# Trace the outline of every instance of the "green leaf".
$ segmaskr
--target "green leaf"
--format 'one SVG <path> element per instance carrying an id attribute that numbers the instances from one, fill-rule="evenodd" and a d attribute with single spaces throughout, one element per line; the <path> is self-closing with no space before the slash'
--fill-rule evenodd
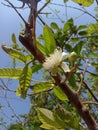
<path id="1" fill-rule="evenodd" d="M 32 69 L 27 65 L 26 65 L 23 70 L 20 76 L 19 85 L 17 90 L 16 93 L 17 96 L 21 96 L 23 98 L 27 97 L 26 96 L 27 91 L 30 85 L 31 80 L 32 76 Z"/>
<path id="2" fill-rule="evenodd" d="M 58 25 L 54 22 L 52 22 L 51 25 L 52 29 L 59 30 L 59 29 Z"/>
<path id="3" fill-rule="evenodd" d="M 72 18 L 70 19 L 64 24 L 63 31 L 65 33 L 71 29 L 73 25 L 73 19 Z"/>
<path id="4" fill-rule="evenodd" d="M 34 59 L 34 56 L 31 54 L 29 54 L 25 56 L 26 60 L 29 61 Z"/>
<path id="5" fill-rule="evenodd" d="M 87 25 L 81 25 L 78 27 L 78 31 L 87 29 Z"/>
<path id="6" fill-rule="evenodd" d="M 16 37 L 14 33 L 13 32 L 11 39 L 12 37 L 12 42 L 15 43 L 16 43 Z"/>
<path id="7" fill-rule="evenodd" d="M 80 55 L 80 53 L 84 44 L 84 41 L 80 41 L 78 44 L 77 43 L 73 49 L 73 51 L 75 51 L 79 57 Z"/>
<path id="8" fill-rule="evenodd" d="M 65 3 L 69 0 L 63 0 L 64 4 Z"/>
<path id="9" fill-rule="evenodd" d="M 93 66 L 97 68 L 98 68 L 98 62 L 93 62 L 92 65 Z"/>
<path id="10" fill-rule="evenodd" d="M 72 73 L 69 78 L 69 80 L 68 80 L 70 85 L 71 85 L 72 88 L 77 88 L 75 77 L 73 73 Z"/>
<path id="11" fill-rule="evenodd" d="M 83 36 L 87 35 L 87 31 L 80 31 L 78 34 L 81 36 Z"/>
<path id="12" fill-rule="evenodd" d="M 39 71 L 42 67 L 42 65 L 40 64 L 35 64 L 31 67 L 32 69 L 32 73 L 34 73 L 38 72 L 38 69 Z"/>
<path id="13" fill-rule="evenodd" d="M 94 0 L 71 0 L 76 3 L 77 3 L 82 6 L 91 6 L 94 2 Z"/>
<path id="14" fill-rule="evenodd" d="M 32 88 L 34 92 L 41 92 L 52 88 L 53 86 L 51 83 L 47 82 L 41 82 L 39 83 L 32 86 L 31 85 L 31 90 Z"/>
<path id="15" fill-rule="evenodd" d="M 56 127 L 55 124 L 55 123 L 53 114 L 54 113 L 49 110 L 44 108 L 38 108 L 37 111 L 38 117 L 39 119 L 42 123 L 41 128 L 43 128 L 47 130 L 58 130 L 54 127 Z"/>
<path id="16" fill-rule="evenodd" d="M 0 68 L 0 78 L 8 78 L 15 79 L 19 79 L 19 78 L 21 74 L 23 69 L 21 68 Z"/>
<path id="17" fill-rule="evenodd" d="M 72 46 L 68 44 L 64 44 L 65 49 L 68 51 L 72 52 L 73 50 Z"/>
<path id="18" fill-rule="evenodd" d="M 90 55 L 95 58 L 98 59 L 98 52 L 97 54 L 92 52 L 90 52 Z"/>
<path id="19" fill-rule="evenodd" d="M 13 58 L 16 58 L 24 62 L 25 64 L 26 60 L 26 56 L 25 56 L 20 52 L 14 49 L 7 47 L 4 45 L 2 45 L 2 49 Z"/>
<path id="20" fill-rule="evenodd" d="M 40 43 L 37 41 L 37 45 L 41 52 L 45 55 L 46 55 L 46 51 L 44 46 Z"/>
<path id="21" fill-rule="evenodd" d="M 67 96 L 65 94 L 60 88 L 61 87 L 55 86 L 54 88 L 54 92 L 57 97 L 61 100 L 64 101 L 64 100 L 68 100 Z"/>
<path id="22" fill-rule="evenodd" d="M 49 54 L 53 52 L 56 47 L 56 42 L 54 38 L 54 35 L 51 29 L 46 25 L 44 27 L 44 33 L 43 31 L 44 35 L 43 34 L 45 43 L 46 53 Z"/>
<path id="23" fill-rule="evenodd" d="M 72 38 L 71 42 L 74 42 L 72 43 L 77 42 L 79 41 L 79 38 Z"/>
<path id="24" fill-rule="evenodd" d="M 73 113 L 70 112 L 63 108 L 64 109 L 61 108 L 60 108 L 56 109 L 56 111 L 54 113 L 55 120 L 56 120 L 58 124 L 61 124 L 62 128 L 66 128 L 67 130 L 67 128 L 71 129 L 72 128 L 75 130 L 80 130 L 80 127 L 79 122 L 77 118 L 78 117 L 75 117 Z M 65 130 L 65 129 L 64 129 L 64 130 Z"/>

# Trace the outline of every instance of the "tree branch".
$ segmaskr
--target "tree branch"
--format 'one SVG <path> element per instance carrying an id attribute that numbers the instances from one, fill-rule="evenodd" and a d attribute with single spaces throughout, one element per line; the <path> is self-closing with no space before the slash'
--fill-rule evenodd
<path id="1" fill-rule="evenodd" d="M 67 82 L 61 82 L 62 80 L 60 76 L 58 74 L 57 76 L 53 76 L 53 77 L 55 81 L 56 85 L 58 85 L 67 96 L 69 100 L 73 105 L 76 109 L 79 114 L 83 119 L 86 123 L 89 129 L 90 130 L 98 130 L 98 126 L 96 122 L 93 117 L 92 117 L 90 113 L 85 107 L 82 103 L 80 99 L 78 94 L 72 89 L 70 88 L 68 84 L 65 83 Z M 32 34 L 31 29 L 34 29 L 35 32 L 35 27 L 33 27 L 37 24 L 34 24 L 34 26 L 26 26 L 26 30 L 25 28 L 26 32 L 25 30 L 24 35 L 20 35 L 19 38 L 20 42 L 28 49 L 29 52 L 30 50 L 31 54 L 33 54 L 36 60 L 37 60 L 41 63 L 43 63 L 45 59 L 45 58 L 39 49 L 35 47 L 35 46 L 36 35 L 33 35 L 34 37 L 33 39 Z M 37 18 L 37 15 L 35 15 L 35 16 L 34 15 L 30 21 L 30 25 L 32 25 L 33 22 L 36 22 L 36 18 L 33 18 L 36 16 Z M 30 16 L 32 16 L 34 12 L 31 11 L 30 14 Z M 35 9 L 35 6 L 32 6 L 32 8 L 34 7 Z M 34 2 L 36 1 L 34 0 L 33 0 Z M 31 35 L 28 35 L 29 34 Z"/>
<path id="2" fill-rule="evenodd" d="M 74 106 L 78 112 L 79 114 L 83 119 L 86 123 L 89 129 L 90 130 L 98 130 L 98 125 L 94 119 L 91 115 L 89 111 L 89 110 L 86 109 L 86 108 L 82 103 L 80 99 L 78 94 L 73 90 L 69 87 L 69 85 L 65 83 L 66 82 L 61 83 L 61 79 L 59 75 L 55 76 L 54 75 L 54 79 L 56 83 L 56 85 L 60 85 L 59 86 L 67 96 L 69 100 Z"/>

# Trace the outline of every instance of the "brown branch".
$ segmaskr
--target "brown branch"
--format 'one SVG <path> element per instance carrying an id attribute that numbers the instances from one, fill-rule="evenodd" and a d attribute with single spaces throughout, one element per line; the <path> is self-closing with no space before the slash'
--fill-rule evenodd
<path id="1" fill-rule="evenodd" d="M 22 44 L 27 48 L 30 53 L 31 51 L 31 54 L 33 54 L 36 60 L 37 60 L 41 63 L 43 63 L 45 58 L 44 57 L 40 50 L 39 49 L 34 47 L 33 41 L 32 37 L 31 39 L 27 39 L 25 36 L 21 35 L 19 35 L 19 39 Z"/>
<path id="2" fill-rule="evenodd" d="M 79 114 L 83 119 L 86 123 L 89 129 L 90 130 L 98 130 L 98 125 L 94 119 L 91 115 L 89 111 L 89 110 L 86 109 L 86 108 L 82 103 L 80 99 L 78 94 L 72 89 L 69 87 L 69 85 L 64 82 L 61 82 L 61 79 L 59 75 L 55 76 L 54 75 L 54 79 L 56 83 L 56 85 L 60 85 L 59 86 L 67 96 L 69 100 L 73 105 L 76 109 Z"/>
<path id="3" fill-rule="evenodd" d="M 62 80 L 60 76 L 58 74 L 57 76 L 53 76 L 54 79 L 57 86 L 58 85 L 60 87 L 67 96 L 69 100 L 73 105 L 76 109 L 79 114 L 83 119 L 86 123 L 89 129 L 90 130 L 98 130 L 98 126 L 96 122 L 93 117 L 92 117 L 90 113 L 85 107 L 82 103 L 77 92 L 76 92 L 69 87 L 69 85 L 64 82 L 61 82 Z M 26 30 L 24 34 L 25 35 L 20 35 L 19 38 L 20 42 L 28 49 L 29 52 L 30 50 L 31 54 L 33 54 L 36 60 L 37 60 L 41 63 L 43 63 L 45 59 L 43 55 L 39 49 L 35 46 L 36 42 L 35 27 L 37 25 L 32 22 L 35 22 L 36 23 L 36 18 L 37 16 L 34 11 L 37 11 L 34 9 L 33 11 L 33 7 L 35 8 L 34 4 L 32 7 L 32 9 L 30 13 L 30 17 L 33 17 L 29 20 L 30 22 L 30 26 L 26 26 Z M 35 29 L 32 31 L 34 31 L 33 38 L 32 35 L 31 29 Z M 30 35 L 27 34 L 29 33 Z M 37 7 L 36 8 L 37 10 Z"/>

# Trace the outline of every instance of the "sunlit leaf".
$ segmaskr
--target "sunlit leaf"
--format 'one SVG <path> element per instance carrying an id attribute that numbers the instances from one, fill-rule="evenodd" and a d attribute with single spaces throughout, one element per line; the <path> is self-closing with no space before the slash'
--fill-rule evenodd
<path id="1" fill-rule="evenodd" d="M 73 19 L 72 18 L 68 20 L 64 25 L 63 29 L 64 33 L 65 33 L 71 29 L 73 25 Z"/>
<path id="2" fill-rule="evenodd" d="M 31 85 L 31 90 L 32 88 L 34 92 L 40 92 L 51 89 L 53 86 L 51 83 L 47 82 L 41 82 L 39 83 L 32 86 Z"/>
<path id="3" fill-rule="evenodd" d="M 46 51 L 48 54 L 53 52 L 56 47 L 56 42 L 54 38 L 54 35 L 51 29 L 46 25 L 44 27 L 44 38 Z"/>
<path id="4" fill-rule="evenodd" d="M 40 64 L 35 64 L 31 67 L 32 69 L 32 73 L 35 73 L 39 71 L 42 67 L 42 65 Z"/>
<path id="5" fill-rule="evenodd" d="M 89 52 L 91 53 L 89 54 L 93 57 L 98 59 L 98 53 Z"/>
<path id="6" fill-rule="evenodd" d="M 24 62 L 26 62 L 26 57 L 20 52 L 16 50 L 11 48 L 4 45 L 2 45 L 2 49 L 13 58 L 16 58 Z"/>
<path id="7" fill-rule="evenodd" d="M 17 90 L 16 93 L 17 96 L 21 96 L 23 98 L 27 97 L 26 96 L 27 91 L 30 85 L 31 80 L 32 76 L 32 69 L 27 65 L 26 65 L 23 70 L 20 76 L 19 85 Z"/>
<path id="8" fill-rule="evenodd" d="M 71 0 L 76 3 L 77 3 L 82 6 L 91 6 L 94 2 L 94 0 Z"/>
<path id="9" fill-rule="evenodd" d="M 19 78 L 21 74 L 23 69 L 21 68 L 0 68 L 0 78 L 8 78 L 15 79 L 19 79 Z"/>
<path id="10" fill-rule="evenodd" d="M 12 42 L 15 43 L 16 43 L 16 37 L 14 33 L 13 32 L 11 39 L 12 37 Z"/>
<path id="11" fill-rule="evenodd" d="M 54 22 L 52 22 L 51 25 L 52 29 L 59 30 L 59 29 L 58 25 Z"/>
<path id="12" fill-rule="evenodd" d="M 78 31 L 87 29 L 87 25 L 81 25 L 78 27 Z"/>
<path id="13" fill-rule="evenodd" d="M 37 111 L 38 117 L 39 119 L 42 123 L 43 124 L 39 127 L 44 128 L 47 130 L 51 130 L 49 129 L 53 130 L 57 130 L 54 128 L 56 127 L 53 114 L 50 110 L 43 108 L 38 108 Z"/>
<path id="14" fill-rule="evenodd" d="M 79 124 L 79 122 L 77 118 L 77 117 L 74 116 L 71 112 L 70 110 L 70 112 L 63 108 L 64 109 L 60 108 L 58 109 L 56 109 L 56 111 L 54 113 L 55 120 L 59 123 L 57 124 L 61 124 L 62 126 L 62 128 L 70 128 L 70 129 L 73 128 L 75 130 L 81 130 L 81 128 Z M 64 130 L 65 130 L 66 129 L 64 129 Z"/>
<path id="15" fill-rule="evenodd" d="M 54 88 L 54 92 L 57 97 L 61 100 L 64 101 L 64 100 L 68 100 L 67 96 L 65 94 L 60 88 L 61 87 L 55 86 Z"/>
<path id="16" fill-rule="evenodd" d="M 34 56 L 31 54 L 29 54 L 25 56 L 26 60 L 29 61 L 34 59 Z"/>
<path id="17" fill-rule="evenodd" d="M 37 45 L 41 52 L 45 55 L 46 55 L 46 51 L 44 46 L 40 43 L 37 41 Z"/>

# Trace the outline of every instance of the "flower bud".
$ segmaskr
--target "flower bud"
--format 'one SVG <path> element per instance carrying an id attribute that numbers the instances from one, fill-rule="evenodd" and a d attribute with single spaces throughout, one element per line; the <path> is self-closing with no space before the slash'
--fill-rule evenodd
<path id="1" fill-rule="evenodd" d="M 77 53 L 76 52 L 72 52 L 72 54 L 71 52 L 68 58 L 69 61 L 71 62 L 75 62 L 77 58 Z"/>

